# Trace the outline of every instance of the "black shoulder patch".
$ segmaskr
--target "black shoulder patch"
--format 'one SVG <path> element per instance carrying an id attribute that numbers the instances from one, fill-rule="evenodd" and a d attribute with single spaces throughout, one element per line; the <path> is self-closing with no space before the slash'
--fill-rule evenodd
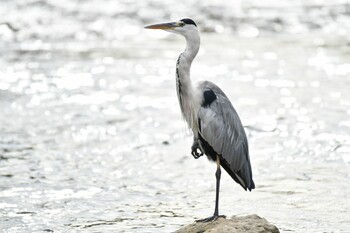
<path id="1" fill-rule="evenodd" d="M 197 27 L 196 23 L 191 19 L 187 18 L 186 18 L 179 20 L 186 24 L 191 25 L 191 24 Z"/>
<path id="2" fill-rule="evenodd" d="M 203 107 L 208 107 L 213 102 L 217 99 L 217 97 L 214 92 L 214 91 L 210 89 L 210 90 L 203 91 L 205 92 L 203 94 L 204 100 L 202 104 Z"/>

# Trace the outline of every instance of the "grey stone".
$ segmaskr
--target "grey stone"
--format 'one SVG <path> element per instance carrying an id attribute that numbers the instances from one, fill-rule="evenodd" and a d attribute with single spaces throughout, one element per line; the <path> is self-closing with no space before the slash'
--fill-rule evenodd
<path id="1" fill-rule="evenodd" d="M 280 233 L 277 227 L 271 224 L 265 219 L 258 216 L 254 214 L 255 215 L 241 216 L 243 217 L 238 216 L 234 216 L 228 219 L 220 218 L 215 221 L 203 223 L 204 222 L 196 222 L 180 229 L 175 232 L 178 233 Z"/>

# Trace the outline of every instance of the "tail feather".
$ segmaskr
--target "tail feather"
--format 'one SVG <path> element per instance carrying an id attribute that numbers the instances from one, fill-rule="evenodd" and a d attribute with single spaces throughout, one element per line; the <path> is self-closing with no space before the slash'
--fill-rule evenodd
<path id="1" fill-rule="evenodd" d="M 251 167 L 249 163 L 245 163 L 241 169 L 242 170 L 236 171 L 238 172 L 233 172 L 230 168 L 229 164 L 223 159 L 221 163 L 221 165 L 226 171 L 233 179 L 236 182 L 242 186 L 244 190 L 248 190 L 247 189 L 250 191 L 255 188 L 255 184 L 252 178 L 252 174 Z"/>

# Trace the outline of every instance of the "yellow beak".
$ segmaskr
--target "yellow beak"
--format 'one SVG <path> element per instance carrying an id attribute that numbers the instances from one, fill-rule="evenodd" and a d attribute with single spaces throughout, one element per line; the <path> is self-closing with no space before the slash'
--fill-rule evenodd
<path id="1" fill-rule="evenodd" d="M 150 25 L 144 27 L 147 29 L 163 29 L 163 30 L 167 29 L 171 29 L 177 27 L 178 27 L 178 23 L 174 22 L 169 22 L 171 23 L 165 23 Z"/>

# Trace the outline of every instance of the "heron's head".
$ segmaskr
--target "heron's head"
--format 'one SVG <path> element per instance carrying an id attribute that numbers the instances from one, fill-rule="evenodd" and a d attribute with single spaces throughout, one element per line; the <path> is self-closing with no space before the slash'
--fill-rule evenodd
<path id="1" fill-rule="evenodd" d="M 162 23 L 158 24 L 151 25 L 144 27 L 147 29 L 161 29 L 170 32 L 178 34 L 180 34 L 186 37 L 186 38 L 192 35 L 194 34 L 192 33 L 198 34 L 198 29 L 196 23 L 192 20 L 188 18 L 183 18 L 185 19 L 182 19 L 177 22 Z"/>

